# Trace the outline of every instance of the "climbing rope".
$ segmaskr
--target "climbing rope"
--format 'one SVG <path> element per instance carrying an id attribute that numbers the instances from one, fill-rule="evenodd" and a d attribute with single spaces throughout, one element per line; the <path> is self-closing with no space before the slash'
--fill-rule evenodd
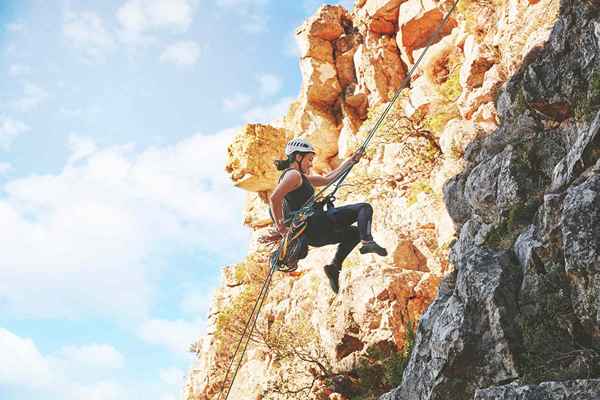
<path id="1" fill-rule="evenodd" d="M 258 319 L 259 314 L 268 293 L 268 289 L 273 275 L 276 270 L 287 271 L 293 271 L 290 267 L 284 269 L 275 261 L 284 259 L 279 255 L 285 256 L 287 250 L 280 245 L 274 255 L 276 256 L 270 264 L 270 268 L 250 315 L 246 323 L 225 375 L 219 396 L 217 400 L 221 400 L 224 392 L 225 394 L 224 400 L 227 400 L 241 364 Z M 423 51 L 408 73 L 380 116 L 357 151 L 364 153 L 371 140 L 400 95 L 402 90 L 408 85 L 414 73 L 432 44 L 433 40 L 439 33 L 457 6 L 459 0 L 455 0 L 452 6 L 433 34 L 431 34 Z M 341 171 L 338 176 L 315 195 L 311 196 L 300 209 L 292 214 L 292 224 L 299 226 L 303 223 L 307 215 L 312 215 L 316 202 L 324 204 L 333 199 L 336 192 L 355 164 L 351 163 Z M 225 388 L 231 370 L 242 344 L 244 343 L 240 356 L 232 376 L 230 385 L 225 392 Z M 281 241 L 284 247 L 292 240 L 297 233 L 290 230 Z M 334 190 L 328 196 L 322 194 L 334 184 Z"/>
<path id="2" fill-rule="evenodd" d="M 409 83 L 414 73 L 432 44 L 434 38 L 438 35 L 457 6 L 459 0 L 455 0 L 452 6 L 433 34 L 429 36 L 428 40 L 423 52 L 420 55 L 417 60 L 403 80 L 384 110 L 374 125 L 358 150 L 364 153 L 371 140 L 398 98 L 402 92 Z M 303 208 L 308 206 L 312 207 L 316 201 L 320 200 L 326 202 L 326 197 L 333 197 L 338 189 L 356 163 L 352 163 L 343 170 L 340 173 L 336 179 L 328 184 L 315 195 L 308 200 L 303 206 Z M 322 195 L 328 188 L 335 184 L 335 187 L 332 193 L 327 196 Z"/>
<path id="3" fill-rule="evenodd" d="M 218 399 L 219 400 L 222 398 L 229 374 L 244 340 L 246 339 L 241 355 L 232 376 L 231 383 L 227 389 L 224 400 L 227 400 L 236 376 L 241 364 L 248 344 L 253 332 L 261 308 L 267 296 L 268 289 L 273 275 L 276 269 L 275 268 L 271 268 L 265 280 L 249 317 L 245 325 L 233 355 L 230 363 L 226 372 Z M 251 326 L 250 330 L 246 338 L 246 333 L 250 324 Z"/>

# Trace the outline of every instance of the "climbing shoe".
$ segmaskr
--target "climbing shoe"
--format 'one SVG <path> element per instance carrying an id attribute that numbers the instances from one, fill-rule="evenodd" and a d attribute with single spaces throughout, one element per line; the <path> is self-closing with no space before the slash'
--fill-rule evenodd
<path id="1" fill-rule="evenodd" d="M 359 251 L 361 254 L 374 253 L 375 253 L 381 256 L 387 256 L 387 253 L 388 254 L 386 249 L 380 246 L 374 241 L 370 241 L 368 242 L 363 244 Z"/>
<path id="2" fill-rule="evenodd" d="M 324 271 L 326 275 L 329 280 L 329 283 L 332 290 L 337 294 L 339 290 L 339 276 L 341 268 L 339 265 L 333 264 L 332 264 L 324 266 Z"/>

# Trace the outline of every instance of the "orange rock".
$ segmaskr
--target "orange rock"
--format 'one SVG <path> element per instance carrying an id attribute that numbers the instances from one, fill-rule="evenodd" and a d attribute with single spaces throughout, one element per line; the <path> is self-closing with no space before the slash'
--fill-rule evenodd
<path id="1" fill-rule="evenodd" d="M 387 36 L 369 32 L 365 39 L 365 43 L 358 48 L 354 59 L 356 68 L 357 80 L 359 85 L 360 91 L 368 93 L 369 102 L 369 106 L 372 107 L 382 103 L 388 101 L 399 87 L 406 74 L 406 68 L 400 57 L 398 49 L 393 39 Z"/>
<path id="2" fill-rule="evenodd" d="M 319 105 L 329 106 L 334 104 L 337 100 L 342 90 L 338 80 L 336 66 L 328 62 L 323 62 L 317 59 L 308 57 L 301 60 L 300 67 L 303 79 L 302 93 L 312 104 Z"/>
<path id="3" fill-rule="evenodd" d="M 234 185 L 248 191 L 255 192 L 272 190 L 276 184 L 279 174 L 271 160 L 283 158 L 283 150 L 289 133 L 284 129 L 262 124 L 246 124 L 237 134 L 227 149 L 227 159 L 225 169 L 229 174 Z"/>
<path id="4" fill-rule="evenodd" d="M 413 51 L 426 46 L 431 35 L 435 33 L 444 17 L 444 13 L 439 9 L 435 7 L 435 3 L 431 0 L 427 1 L 417 0 L 410 0 L 400 6 L 399 24 L 396 40 L 406 62 L 410 64 L 414 63 Z M 436 43 L 449 34 L 458 24 L 454 18 L 450 17 L 438 33 L 432 39 L 431 44 Z"/>
<path id="5" fill-rule="evenodd" d="M 393 255 L 395 267 L 396 266 L 400 268 L 426 272 L 428 271 L 427 264 L 427 260 L 423 254 L 416 248 L 410 240 L 401 240 L 394 251 Z"/>
<path id="6" fill-rule="evenodd" d="M 348 18 L 346 10 L 341 6 L 324 5 L 319 8 L 315 15 L 305 22 L 301 28 L 307 30 L 308 34 L 328 41 L 332 41 L 338 38 L 344 31 L 342 24 L 342 18 Z"/>

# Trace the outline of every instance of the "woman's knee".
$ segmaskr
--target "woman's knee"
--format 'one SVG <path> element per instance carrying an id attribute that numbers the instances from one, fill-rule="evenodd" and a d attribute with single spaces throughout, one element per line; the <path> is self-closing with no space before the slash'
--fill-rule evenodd
<path id="1" fill-rule="evenodd" d="M 360 206 L 363 211 L 368 213 L 372 215 L 373 213 L 373 207 L 368 203 L 359 203 Z"/>

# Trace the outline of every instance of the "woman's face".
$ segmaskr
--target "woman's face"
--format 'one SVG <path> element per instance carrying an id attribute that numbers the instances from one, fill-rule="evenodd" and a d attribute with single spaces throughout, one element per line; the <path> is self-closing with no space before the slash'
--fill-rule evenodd
<path id="1" fill-rule="evenodd" d="M 304 173 L 308 173 L 312 167 L 313 160 L 315 155 L 313 154 L 315 153 L 307 153 L 308 154 L 305 154 L 300 163 L 300 170 Z M 302 156 L 298 156 L 297 160 L 298 159 Z"/>

